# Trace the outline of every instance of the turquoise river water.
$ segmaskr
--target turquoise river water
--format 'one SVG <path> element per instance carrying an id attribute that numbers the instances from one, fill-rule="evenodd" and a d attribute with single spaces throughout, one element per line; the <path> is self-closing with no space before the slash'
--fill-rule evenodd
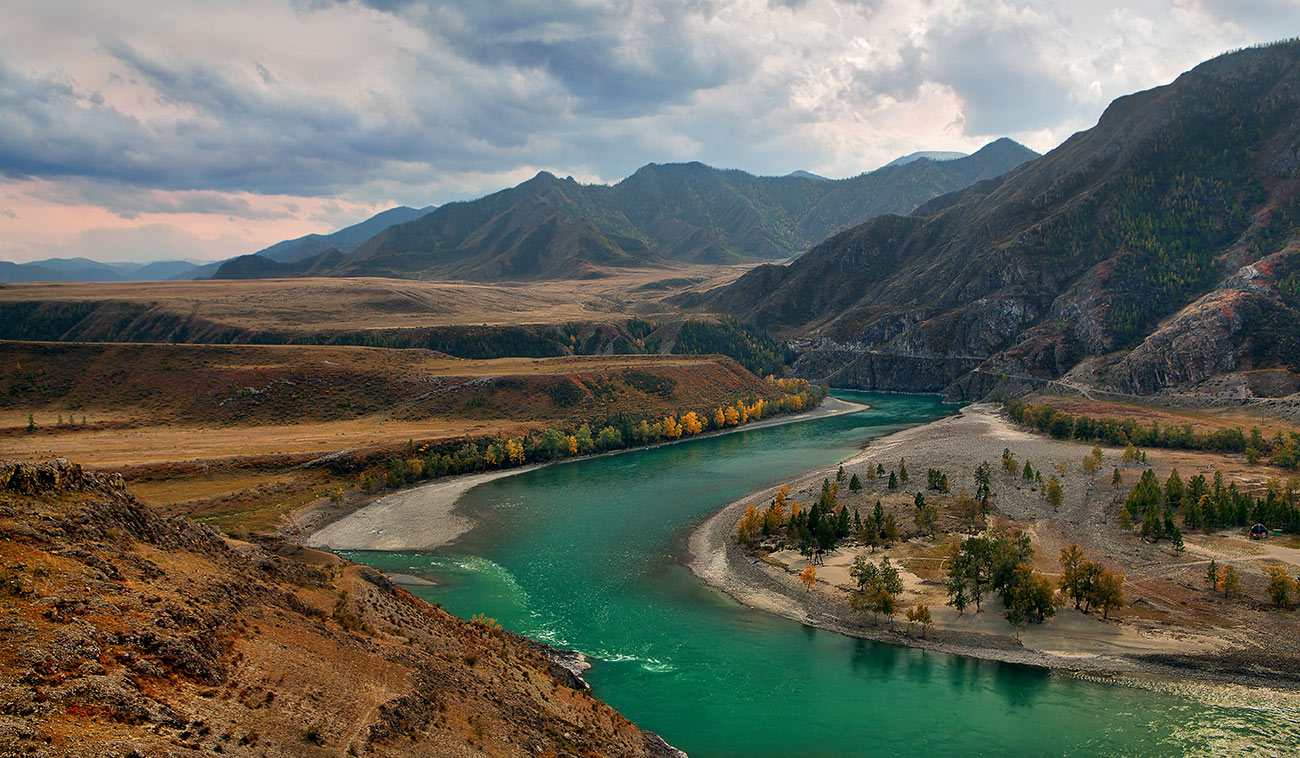
<path id="1" fill-rule="evenodd" d="M 521 634 L 584 652 L 594 665 L 586 675 L 598 696 L 695 758 L 734 756 L 1070 756 L 1279 755 L 1300 753 L 1300 725 L 1291 702 L 1240 690 L 1189 686 L 1150 689 L 1083 682 L 1023 666 L 992 663 L 852 639 L 751 610 L 699 582 L 684 564 L 690 530 L 731 500 L 852 455 L 872 438 L 956 412 L 935 397 L 837 392 L 837 397 L 871 404 L 866 412 L 747 431 L 547 467 L 483 484 L 465 494 L 458 507 L 475 518 L 479 525 L 452 545 L 429 553 L 352 552 L 347 557 L 385 570 L 420 575 L 438 584 L 413 591 L 464 618 L 482 612 Z"/>

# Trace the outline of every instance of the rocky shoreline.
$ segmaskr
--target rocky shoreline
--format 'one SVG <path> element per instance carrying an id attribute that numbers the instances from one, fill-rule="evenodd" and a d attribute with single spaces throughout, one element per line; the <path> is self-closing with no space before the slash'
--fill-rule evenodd
<path id="1" fill-rule="evenodd" d="M 1157 652 L 1102 654 L 1061 654 L 1028 648 L 1013 634 L 994 634 L 935 628 L 925 636 L 908 632 L 905 624 L 874 623 L 850 609 L 846 594 L 806 590 L 796 573 L 745 551 L 734 539 L 735 526 L 748 504 L 770 502 L 778 489 L 774 487 L 751 494 L 728 505 L 696 528 L 689 537 L 690 569 L 707 584 L 722 591 L 744 605 L 847 636 L 990 661 L 1037 666 L 1063 675 L 1140 684 L 1153 679 L 1204 680 L 1248 686 L 1300 691 L 1300 671 L 1289 658 L 1264 665 L 1249 651 L 1229 652 L 1218 650 L 1186 654 Z M 881 457 L 882 448 L 896 457 L 899 448 L 928 436 L 927 428 L 949 420 L 943 420 L 875 440 L 861 453 L 846 461 L 845 465 Z M 835 476 L 837 466 L 808 472 L 789 484 L 793 493 L 818 487 L 824 478 Z M 989 409 L 976 408 L 975 413 L 989 413 Z"/>

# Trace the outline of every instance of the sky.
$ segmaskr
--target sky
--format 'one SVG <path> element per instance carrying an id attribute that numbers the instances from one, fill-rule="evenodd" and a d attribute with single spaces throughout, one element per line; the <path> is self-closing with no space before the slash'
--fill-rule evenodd
<path id="1" fill-rule="evenodd" d="M 472 198 L 519 183 L 542 170 L 588 182 L 615 182 L 648 162 L 696 161 L 770 175 L 802 169 L 832 177 L 855 176 L 915 150 L 972 150 L 1005 135 L 1043 153 L 1094 123 L 1111 99 L 1166 83 L 1198 63 L 1228 50 L 1300 35 L 1300 0 L 1048 1 L 980 0 L 466 0 L 457 3 L 404 0 L 112 0 L 0 0 L 0 260 L 82 256 L 103 260 L 223 259 L 311 232 L 327 233 L 396 205 L 422 206 Z"/>

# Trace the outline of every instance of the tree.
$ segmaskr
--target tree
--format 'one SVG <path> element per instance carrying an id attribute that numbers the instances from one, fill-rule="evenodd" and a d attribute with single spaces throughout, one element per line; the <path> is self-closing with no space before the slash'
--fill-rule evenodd
<path id="1" fill-rule="evenodd" d="M 1093 581 L 1090 594 L 1091 604 L 1102 610 L 1103 619 L 1108 619 L 1110 612 L 1123 606 L 1124 598 L 1122 586 L 1125 577 L 1121 574 L 1115 574 L 1103 568 Z"/>
<path id="2" fill-rule="evenodd" d="M 736 536 L 739 543 L 746 546 L 750 546 L 757 542 L 763 530 L 765 521 L 754 505 L 750 504 L 746 509 L 744 514 L 738 523 Z"/>
<path id="3" fill-rule="evenodd" d="M 851 599 L 851 605 L 858 611 L 869 611 L 876 615 L 886 613 L 892 619 L 897 612 L 897 596 L 903 592 L 903 585 L 899 571 L 892 564 L 888 556 L 884 557 L 877 566 L 862 556 L 858 556 L 849 574 L 857 582 L 857 589 Z"/>
<path id="4" fill-rule="evenodd" d="M 28 417 L 28 421 L 27 425 L 26 430 L 29 433 L 36 431 L 37 427 L 34 420 L 34 415 L 29 413 Z"/>
<path id="5" fill-rule="evenodd" d="M 525 458 L 525 453 L 522 441 L 517 439 L 508 439 L 505 446 L 506 452 L 510 462 L 517 465 L 523 463 Z M 621 434 L 618 438 L 618 447 L 622 446 Z M 615 435 L 619 434 L 615 431 Z"/>
<path id="6" fill-rule="evenodd" d="M 684 434 L 689 435 L 700 434 L 703 430 L 703 425 L 701 419 L 693 410 L 682 416 L 681 422 L 681 427 Z"/>
<path id="7" fill-rule="evenodd" d="M 1019 562 L 1012 569 L 1001 594 L 1007 609 L 1005 613 L 1006 618 L 1015 626 L 1022 628 L 1030 621 L 1040 622 L 1055 614 L 1055 608 L 1051 586 L 1047 579 L 1033 570 L 1027 562 Z"/>
<path id="8" fill-rule="evenodd" d="M 712 418 L 713 426 L 716 428 L 721 429 L 726 423 L 726 417 L 723 409 L 720 407 L 715 410 Z"/>
<path id="9" fill-rule="evenodd" d="M 1122 482 L 1122 476 L 1120 472 L 1119 468 L 1114 468 L 1112 477 L 1111 482 L 1113 487 L 1119 487 Z"/>
<path id="10" fill-rule="evenodd" d="M 1296 589 L 1296 582 L 1288 576 L 1285 569 L 1277 566 L 1265 566 L 1262 571 L 1271 579 L 1266 589 L 1276 608 L 1285 608 L 1291 606 L 1291 595 Z"/>
<path id="11" fill-rule="evenodd" d="M 909 623 L 909 634 L 913 623 L 921 623 L 924 637 L 928 637 L 928 632 L 932 622 L 932 617 L 928 606 L 924 604 L 917 604 L 906 611 L 906 617 Z"/>
<path id="12" fill-rule="evenodd" d="M 1174 468 L 1168 478 L 1165 486 L 1166 502 L 1170 508 L 1177 508 L 1182 504 L 1185 487 L 1176 467 Z"/>
<path id="13" fill-rule="evenodd" d="M 936 490 L 942 493 L 947 493 L 951 490 L 946 474 L 940 470 L 932 468 L 927 469 L 927 488 Z"/>
<path id="14" fill-rule="evenodd" d="M 989 539 L 982 537 L 971 537 L 954 547 L 948 562 L 949 568 L 948 591 L 950 604 L 962 612 L 967 605 L 974 604 L 978 613 L 981 609 L 981 600 L 992 577 L 992 544 Z"/>
<path id="15" fill-rule="evenodd" d="M 1026 460 L 1022 474 L 1022 479 L 1032 482 L 1034 479 L 1034 470 L 1029 461 Z"/>
<path id="16" fill-rule="evenodd" d="M 866 478 L 869 480 L 874 480 L 878 478 L 879 474 L 878 468 L 876 462 L 869 462 L 866 472 Z"/>
<path id="17" fill-rule="evenodd" d="M 544 432 L 538 445 L 538 449 L 543 457 L 550 459 L 554 459 L 560 457 L 566 453 L 568 449 L 568 440 L 559 430 L 552 428 Z"/>
<path id="18" fill-rule="evenodd" d="M 1059 508 L 1063 502 L 1063 490 L 1061 484 L 1054 475 L 1048 479 L 1045 491 L 1048 502 L 1051 504 L 1054 510 Z"/>
<path id="19" fill-rule="evenodd" d="M 926 504 L 922 494 L 918 493 L 918 503 L 914 519 L 915 524 L 918 529 L 925 534 L 932 535 L 937 531 L 938 510 L 935 506 Z"/>
<path id="20" fill-rule="evenodd" d="M 898 478 L 895 472 L 891 471 L 889 477 L 888 484 L 888 488 L 895 491 L 898 487 Z"/>
<path id="21" fill-rule="evenodd" d="M 1019 472 L 1019 467 L 1017 461 L 1008 449 L 1004 449 L 1001 464 L 1005 473 L 1011 476 L 1015 476 Z"/>
<path id="22" fill-rule="evenodd" d="M 725 418 L 725 425 L 730 426 L 737 426 L 740 422 L 740 413 L 733 407 L 729 406 L 726 407 L 724 412 Z"/>
<path id="23" fill-rule="evenodd" d="M 991 465 L 987 462 L 983 462 L 975 469 L 975 480 L 976 486 L 975 499 L 979 501 L 982 507 L 986 510 L 991 496 Z M 1009 450 L 1004 452 L 1009 454 Z"/>
<path id="24" fill-rule="evenodd" d="M 845 481 L 846 477 L 845 471 L 843 465 L 840 465 L 837 472 L 836 477 L 836 482 L 841 482 Z"/>
<path id="25" fill-rule="evenodd" d="M 903 458 L 900 458 L 898 473 L 899 479 L 902 483 L 907 483 L 909 480 L 909 475 Z"/>
<path id="26" fill-rule="evenodd" d="M 970 495 L 969 491 L 964 486 L 959 492 L 957 496 L 957 509 L 959 514 L 962 518 L 972 522 L 978 521 L 984 514 L 985 510 L 981 502 Z"/>
<path id="27" fill-rule="evenodd" d="M 894 514 L 890 513 L 885 515 L 881 531 L 881 536 L 885 546 L 888 547 L 893 543 L 898 541 L 900 536 L 899 531 Z"/>
<path id="28" fill-rule="evenodd" d="M 811 590 L 817 580 L 817 573 L 815 568 L 810 562 L 800 574 L 800 579 L 806 590 Z"/>
<path id="29" fill-rule="evenodd" d="M 849 487 L 850 491 L 859 491 L 863 489 L 863 484 L 856 473 L 852 475 L 852 476 L 849 482 Z"/>
<path id="30" fill-rule="evenodd" d="M 1217 589 L 1219 578 L 1219 568 L 1217 562 L 1212 558 L 1207 566 L 1206 581 L 1207 587 L 1212 590 Z"/>
<path id="31" fill-rule="evenodd" d="M 1240 589 L 1240 580 L 1238 575 L 1234 566 L 1229 564 L 1219 567 L 1217 581 L 1217 589 L 1223 593 L 1226 600 L 1239 593 Z"/>
<path id="32" fill-rule="evenodd" d="M 589 453 L 593 451 L 595 447 L 594 439 L 592 439 L 590 427 L 585 423 L 578 428 L 575 434 L 578 450 L 583 453 Z"/>
<path id="33" fill-rule="evenodd" d="M 1059 585 L 1063 593 L 1074 600 L 1074 607 L 1078 610 L 1084 598 L 1083 575 L 1082 568 L 1086 562 L 1083 553 L 1074 543 L 1066 547 L 1061 548 L 1059 562 L 1061 569 L 1059 580 Z"/>

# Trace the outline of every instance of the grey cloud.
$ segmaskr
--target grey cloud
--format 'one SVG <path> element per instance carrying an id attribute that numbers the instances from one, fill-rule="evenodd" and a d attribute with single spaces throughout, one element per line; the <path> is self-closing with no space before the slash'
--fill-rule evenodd
<path id="1" fill-rule="evenodd" d="M 18 218 L 17 214 L 10 208 L 0 207 L 0 216 L 2 216 L 14 220 Z"/>
<path id="2" fill-rule="evenodd" d="M 295 215 L 293 209 L 256 209 L 244 199 L 213 191 L 158 192 L 119 184 L 72 179 L 28 192 L 32 197 L 65 205 L 79 205 L 88 204 L 101 207 L 122 218 L 133 219 L 145 214 L 165 214 L 186 213 L 223 215 L 251 220 L 263 220 L 291 218 Z"/>
<path id="3" fill-rule="evenodd" d="M 255 62 L 254 65 L 257 72 L 263 83 L 269 86 L 277 84 L 278 80 L 268 69 L 259 62 Z"/>
<path id="4" fill-rule="evenodd" d="M 1022 26 L 998 27 L 978 25 L 946 30 L 927 39 L 928 78 L 950 85 L 962 100 L 966 134 L 997 135 L 1043 128 L 1059 123 L 1071 110 L 1072 85 L 1061 73 L 1060 62 L 1052 60 L 1054 55 L 1044 49 L 1046 29 Z"/>

